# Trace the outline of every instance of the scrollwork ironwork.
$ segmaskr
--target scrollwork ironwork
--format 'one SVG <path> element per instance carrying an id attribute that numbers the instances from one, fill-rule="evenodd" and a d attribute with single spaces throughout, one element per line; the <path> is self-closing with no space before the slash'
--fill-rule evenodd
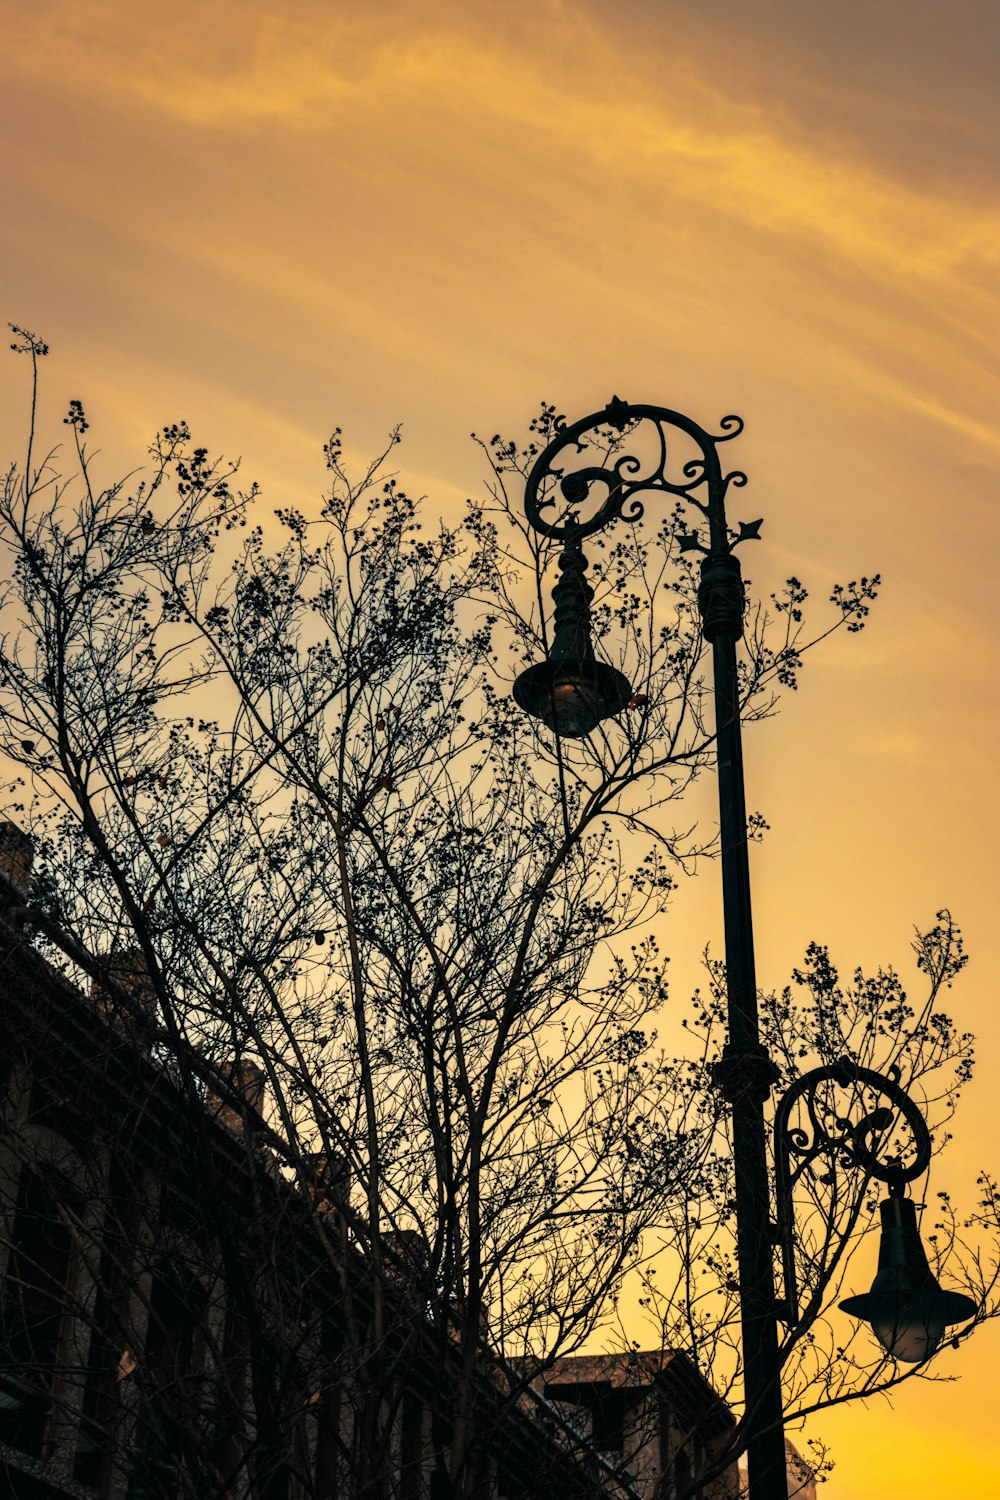
<path id="1" fill-rule="evenodd" d="M 775 1163 L 776 1235 L 782 1250 L 786 1319 L 791 1325 L 798 1321 L 798 1312 L 793 1223 L 793 1197 L 796 1184 L 817 1159 L 825 1158 L 834 1172 L 838 1165 L 859 1170 L 868 1177 L 887 1183 L 891 1194 L 902 1194 L 905 1184 L 921 1176 L 931 1163 L 932 1143 L 924 1115 L 901 1086 L 899 1068 L 891 1067 L 887 1075 L 863 1067 L 846 1057 L 835 1063 L 808 1071 L 791 1085 L 778 1104 L 774 1121 Z M 828 1082 L 844 1088 L 860 1084 L 889 1100 L 892 1106 L 869 1107 L 859 1118 L 835 1113 L 821 1102 L 821 1087 Z M 897 1149 L 889 1156 L 883 1143 L 901 1118 L 911 1133 L 912 1150 L 905 1155 Z M 803 1103 L 808 1123 L 791 1125 L 792 1110 Z"/>
<path id="2" fill-rule="evenodd" d="M 633 405 L 614 396 L 604 410 L 559 428 L 553 440 L 538 457 L 528 477 L 525 504 L 528 521 L 542 535 L 561 542 L 580 541 L 619 519 L 631 524 L 643 518 L 646 495 L 660 493 L 690 503 L 708 521 L 709 541 L 707 547 L 694 530 L 681 540 L 682 549 L 717 555 L 729 552 L 742 541 L 758 538 L 761 521 L 741 523 L 737 532 L 727 530 L 725 500 L 729 487 L 740 488 L 748 481 L 743 470 L 722 471 L 717 448 L 742 433 L 744 421 L 733 413 L 722 418 L 719 432 L 713 435 L 679 411 L 647 404 Z M 697 454 L 682 459 L 672 478 L 668 471 L 676 444 L 694 444 Z M 572 468 L 572 460 L 597 448 L 600 461 Z M 548 515 L 562 500 L 565 514 L 558 520 Z M 590 504 L 593 513 L 583 519 L 578 512 Z M 645 457 L 636 446 L 652 450 Z"/>

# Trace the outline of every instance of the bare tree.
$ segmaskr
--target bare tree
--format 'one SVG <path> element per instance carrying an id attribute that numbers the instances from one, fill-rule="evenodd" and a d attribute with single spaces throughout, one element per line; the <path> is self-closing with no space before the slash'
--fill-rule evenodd
<path id="1" fill-rule="evenodd" d="M 715 846 L 691 822 L 684 796 L 714 755 L 693 567 L 681 548 L 679 516 L 600 547 L 593 570 L 595 634 L 639 687 L 621 720 L 574 744 L 537 733 L 509 700 L 510 677 L 546 641 L 542 597 L 548 557 L 527 534 L 509 487 L 560 420 L 544 406 L 526 446 L 494 439 L 488 494 L 453 524 L 426 522 L 389 467 L 399 434 L 358 479 L 349 477 L 336 431 L 325 448 L 330 484 L 314 516 L 284 507 L 262 520 L 259 496 L 177 424 L 159 432 L 143 473 L 99 484 L 81 402 L 69 405 L 71 461 L 39 452 L 34 420 L 41 341 L 17 329 L 14 347 L 33 362 L 32 422 L 24 461 L 8 471 L 0 505 L 0 536 L 12 567 L 0 601 L 2 750 L 11 767 L 10 818 L 31 831 L 39 861 L 27 919 L 37 950 L 72 978 L 97 954 L 99 986 L 114 994 L 115 955 L 138 954 L 155 1017 L 150 1045 L 206 1124 L 190 1140 L 191 1169 L 207 1183 L 198 1255 L 174 1224 L 183 1211 L 141 1208 L 145 1228 L 120 1220 L 116 1237 L 147 1266 L 144 1327 L 171 1327 L 170 1296 L 205 1344 L 189 1381 L 172 1353 L 138 1363 L 161 1448 L 181 1417 L 162 1393 L 216 1380 L 182 1468 L 193 1494 L 225 1493 L 240 1474 L 271 1500 L 298 1484 L 325 1495 L 320 1442 L 303 1458 L 299 1416 L 308 1402 L 350 1404 L 352 1434 L 331 1414 L 328 1448 L 362 1495 L 407 1494 L 397 1449 L 408 1375 L 433 1347 L 431 1450 L 437 1494 L 473 1495 L 481 1446 L 546 1367 L 608 1325 L 625 1275 L 646 1268 L 662 1335 L 736 1395 L 731 1197 L 724 1114 L 705 1072 L 719 1043 L 718 973 L 696 1007 L 691 1055 L 673 1058 L 656 1038 L 668 991 L 659 927 L 673 889 Z M 949 1108 L 969 1070 L 970 1046 L 936 1010 L 938 990 L 958 969 L 951 923 L 922 940 L 932 1002 L 913 1015 L 891 974 L 842 986 L 821 949 L 768 1013 L 785 1076 L 840 1047 L 896 1063 L 910 1080 L 943 1078 Z M 801 1230 L 809 1314 L 789 1342 L 788 1380 L 796 1411 L 885 1388 L 898 1374 L 832 1342 L 823 1319 L 866 1215 L 870 1183 L 832 1198 L 816 1186 Z M 751 724 L 796 685 L 805 652 L 835 629 L 862 629 L 878 579 L 833 590 L 831 622 L 808 636 L 798 580 L 750 619 L 742 712 Z M 259 1067 L 268 1100 L 258 1109 L 232 1096 L 260 1199 L 252 1216 L 224 1188 L 204 1099 Z M 296 1288 L 322 1277 L 315 1267 L 287 1276 L 280 1229 L 292 1200 L 311 1215 L 316 1254 L 337 1288 L 337 1350 L 323 1344 L 329 1309 L 312 1316 Z M 125 1250 L 92 1270 L 96 1299 L 135 1282 Z M 994 1276 L 978 1266 L 984 1315 Z M 105 1384 L 110 1403 L 132 1377 Z M 299 1185 L 294 1201 L 265 1185 Z"/>

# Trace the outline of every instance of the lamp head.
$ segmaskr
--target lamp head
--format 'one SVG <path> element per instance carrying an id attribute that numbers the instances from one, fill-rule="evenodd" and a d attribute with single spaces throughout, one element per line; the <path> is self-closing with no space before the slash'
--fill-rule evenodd
<path id="1" fill-rule="evenodd" d="M 595 659 L 590 630 L 590 604 L 593 594 L 585 576 L 587 564 L 578 537 L 568 539 L 559 561 L 560 576 L 552 595 L 555 603 L 555 632 L 546 661 L 528 668 L 514 681 L 513 696 L 519 706 L 561 736 L 584 738 L 604 719 L 618 714 L 630 701 L 633 691 L 627 678 L 616 669 Z"/>
<path id="2" fill-rule="evenodd" d="M 631 684 L 623 674 L 607 664 L 598 662 L 592 652 L 587 656 L 555 658 L 553 653 L 547 661 L 526 669 L 515 681 L 512 694 L 519 706 L 559 735 L 580 739 L 591 733 L 603 719 L 616 715 L 627 705 L 632 695 Z"/>
<path id="3" fill-rule="evenodd" d="M 889 1354 L 901 1362 L 917 1363 L 928 1357 L 941 1341 L 946 1327 L 974 1316 L 977 1304 L 964 1294 L 942 1290 L 931 1270 L 918 1232 L 914 1202 L 900 1195 L 892 1195 L 880 1205 L 882 1226 L 878 1270 L 870 1291 L 839 1303 L 842 1310 L 871 1324 L 876 1337 Z"/>

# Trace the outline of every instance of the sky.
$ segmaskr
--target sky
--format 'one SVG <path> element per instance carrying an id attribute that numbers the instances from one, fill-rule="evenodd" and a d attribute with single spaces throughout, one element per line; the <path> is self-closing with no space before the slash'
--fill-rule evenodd
<path id="1" fill-rule="evenodd" d="M 947 904 L 965 930 L 972 963 L 952 995 L 955 1013 L 980 1036 L 980 1068 L 935 1183 L 962 1195 L 998 1153 L 992 1102 L 1000 1089 L 998 858 L 1000 827 L 994 768 L 1000 723 L 997 653 L 1000 435 L 998 344 L 1000 7 L 992 0 L 636 0 L 484 4 L 189 0 L 0 0 L 1 313 L 50 340 L 44 395 L 54 441 L 68 399 L 83 398 L 110 476 L 139 462 L 156 427 L 182 417 L 212 450 L 237 455 L 275 504 L 314 505 L 324 482 L 322 441 L 337 424 L 358 463 L 401 421 L 405 481 L 444 512 L 483 489 L 483 460 L 468 434 L 521 431 L 542 398 L 574 418 L 602 407 L 611 395 L 682 409 L 708 428 L 734 410 L 748 425 L 729 455 L 750 473 L 744 518 L 765 517 L 762 543 L 746 565 L 760 593 L 794 572 L 822 599 L 833 582 L 880 570 L 886 585 L 870 629 L 817 655 L 788 710 L 747 737 L 748 800 L 772 825 L 753 867 L 760 981 L 780 986 L 811 938 L 828 942 L 842 967 L 893 963 L 912 979 L 909 934 Z M 1000 1491 L 993 1388 L 1000 1333 L 992 1328 L 941 1362 L 949 1383 L 911 1383 L 885 1403 L 830 1412 L 809 1429 L 836 1450 L 828 1500 L 926 1499 Z M 681 893 L 668 939 L 681 984 L 720 929 L 713 871 Z M 17 454 L 27 408 L 23 361 L 0 358 L 0 457 Z"/>

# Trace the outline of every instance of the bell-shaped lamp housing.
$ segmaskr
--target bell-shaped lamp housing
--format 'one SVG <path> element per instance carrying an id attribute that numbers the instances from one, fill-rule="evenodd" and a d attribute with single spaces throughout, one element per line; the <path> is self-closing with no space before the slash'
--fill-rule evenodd
<path id="1" fill-rule="evenodd" d="M 976 1303 L 964 1294 L 942 1290 L 931 1270 L 918 1232 L 914 1201 L 900 1195 L 892 1195 L 880 1205 L 882 1225 L 878 1269 L 870 1291 L 840 1302 L 840 1308 L 853 1316 L 870 1323 L 877 1339 L 891 1356 L 904 1363 L 919 1363 L 935 1351 L 947 1326 L 967 1320 L 976 1313 Z"/>
<path id="2" fill-rule="evenodd" d="M 593 594 L 585 578 L 586 562 L 579 541 L 569 541 L 560 558 L 561 575 L 552 593 L 555 604 L 555 630 L 547 660 L 526 669 L 515 681 L 512 694 L 519 706 L 561 736 L 580 739 L 591 733 L 602 720 L 620 713 L 632 697 L 632 686 L 622 672 L 595 658 L 590 631 L 590 604 Z"/>
<path id="3" fill-rule="evenodd" d="M 559 735 L 580 739 L 591 733 L 603 719 L 616 715 L 627 705 L 632 695 L 631 685 L 620 671 L 597 661 L 592 652 L 589 656 L 553 658 L 527 669 L 515 681 L 513 695 L 518 705 Z"/>

